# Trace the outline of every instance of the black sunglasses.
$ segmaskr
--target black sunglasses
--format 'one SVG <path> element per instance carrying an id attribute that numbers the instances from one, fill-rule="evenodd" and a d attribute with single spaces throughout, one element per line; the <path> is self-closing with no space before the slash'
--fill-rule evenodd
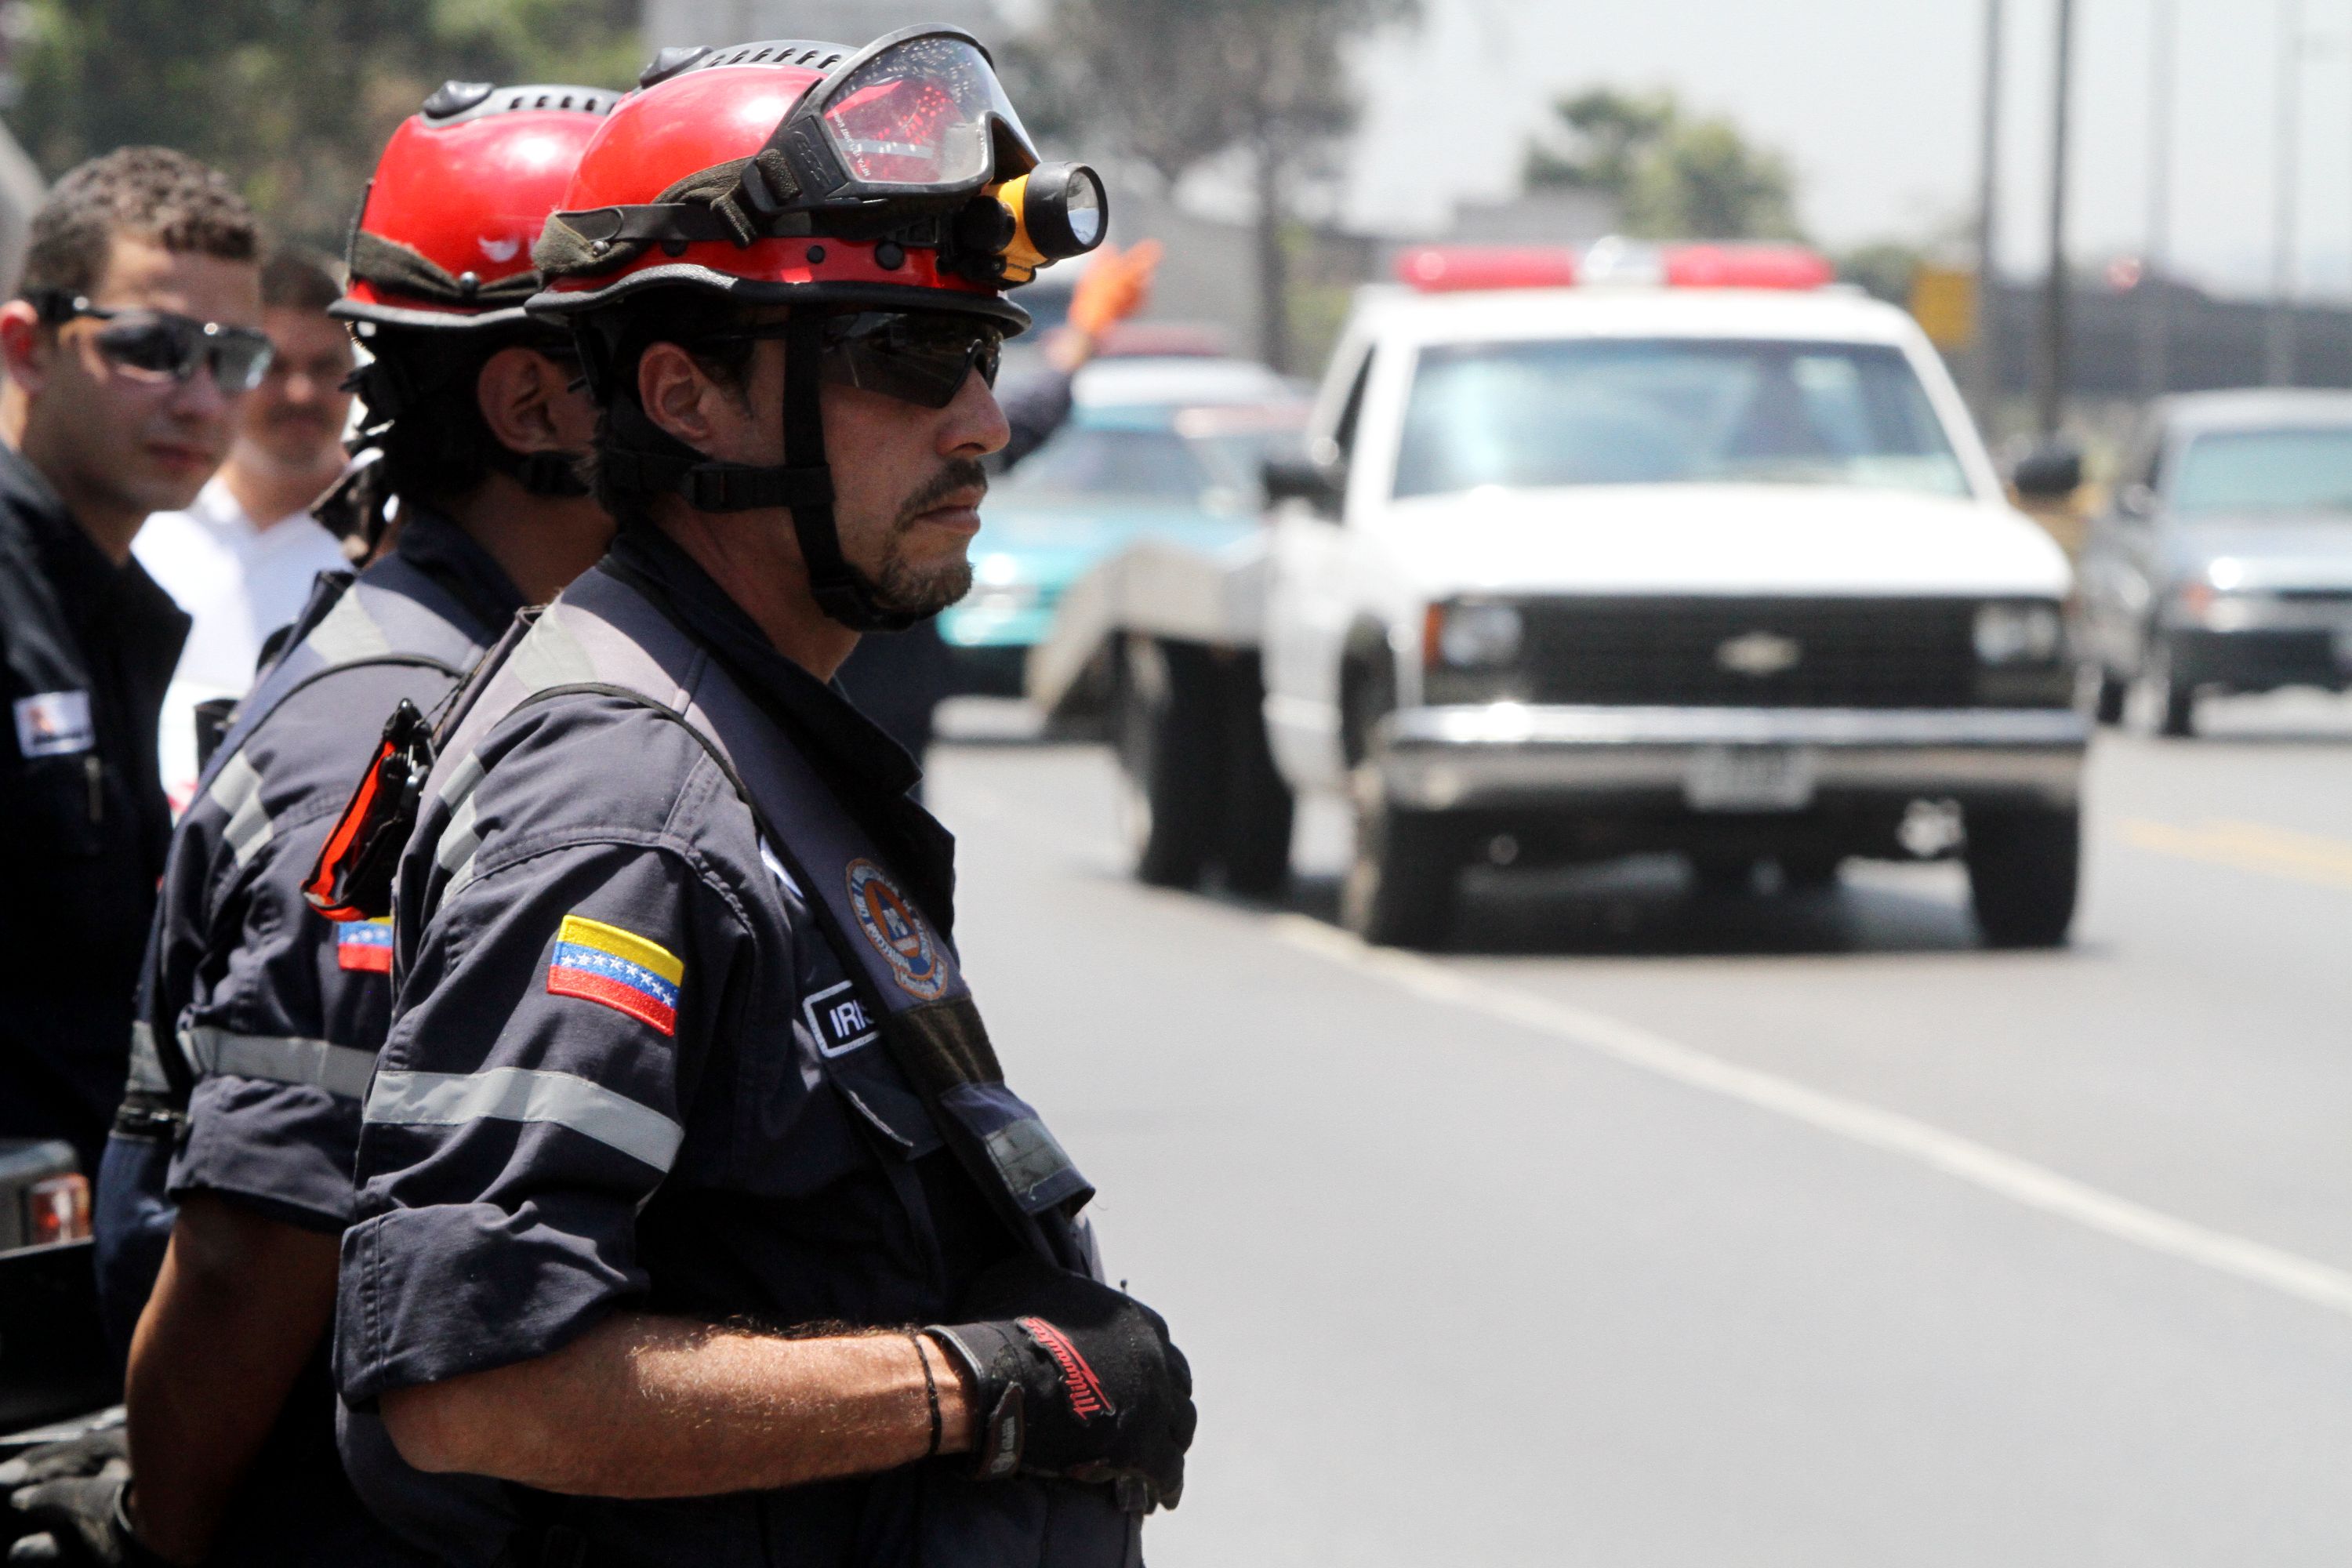
<path id="1" fill-rule="evenodd" d="M 945 312 L 874 310 L 828 316 L 823 328 L 823 377 L 829 382 L 873 391 L 934 410 L 950 405 L 975 369 L 992 388 L 1000 367 L 1004 331 L 999 324 Z M 749 342 L 785 339 L 789 323 L 778 321 L 707 336 L 700 342 Z"/>
<path id="2" fill-rule="evenodd" d="M 141 380 L 184 383 L 207 365 L 222 392 L 236 395 L 257 389 L 268 372 L 275 352 L 269 339 L 257 330 L 195 320 L 174 312 L 96 307 L 84 296 L 46 288 L 26 292 L 44 322 L 59 326 L 84 316 L 107 323 L 91 340 L 107 361 Z"/>

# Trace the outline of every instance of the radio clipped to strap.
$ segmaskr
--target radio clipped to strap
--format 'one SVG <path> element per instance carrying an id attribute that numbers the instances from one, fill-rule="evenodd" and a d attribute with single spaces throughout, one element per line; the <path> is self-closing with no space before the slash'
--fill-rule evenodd
<path id="1" fill-rule="evenodd" d="M 382 918 L 391 912 L 393 884 L 399 858 L 414 827 L 435 753 L 432 726 L 413 702 L 403 698 L 385 724 L 374 758 L 332 830 L 303 889 L 305 900 L 328 920 L 343 922 Z"/>

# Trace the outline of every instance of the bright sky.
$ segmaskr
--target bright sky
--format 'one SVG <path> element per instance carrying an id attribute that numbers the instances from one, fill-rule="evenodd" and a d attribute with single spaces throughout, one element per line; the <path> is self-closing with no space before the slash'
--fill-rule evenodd
<path id="1" fill-rule="evenodd" d="M 1591 84 L 1673 87 L 1693 109 L 1729 115 L 1756 139 L 1786 153 L 1800 174 L 1801 217 L 1820 239 L 1837 246 L 1880 237 L 1918 237 L 1967 220 L 1974 204 L 1985 0 L 1645 0 L 1635 5 L 1563 0 L 1424 0 L 1422 28 L 1381 40 L 1363 62 L 1370 105 L 1349 186 L 1349 215 L 1381 227 L 1431 226 L 1456 195 L 1499 196 L 1514 187 L 1523 144 L 1555 94 Z M 2271 268 L 2282 8 L 2294 0 L 2171 0 L 2179 29 L 2172 241 L 2179 270 L 2228 292 L 2266 292 Z M 2152 17 L 2168 0 L 2076 0 L 2073 253 L 2079 263 L 2141 252 L 2147 244 Z M 2352 295 L 2352 3 L 2303 0 L 2300 280 L 2309 294 Z M 2045 245 L 2055 0 L 2006 0 L 2001 225 L 2004 268 L 2038 271 Z"/>

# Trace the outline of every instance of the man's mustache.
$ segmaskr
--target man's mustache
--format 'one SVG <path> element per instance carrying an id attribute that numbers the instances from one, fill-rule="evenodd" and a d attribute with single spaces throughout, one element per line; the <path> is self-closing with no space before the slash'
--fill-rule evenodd
<path id="1" fill-rule="evenodd" d="M 978 490 L 984 497 L 989 482 L 987 471 L 978 460 L 966 458 L 949 459 L 937 475 L 903 503 L 893 528 L 900 532 L 911 527 L 916 518 L 962 491 Z"/>

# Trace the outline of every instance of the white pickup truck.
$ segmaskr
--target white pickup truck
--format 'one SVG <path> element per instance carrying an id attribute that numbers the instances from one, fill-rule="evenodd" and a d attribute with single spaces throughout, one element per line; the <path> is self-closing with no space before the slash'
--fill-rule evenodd
<path id="1" fill-rule="evenodd" d="M 2063 610 L 2072 575 L 2055 542 L 2012 507 L 1937 354 L 1904 313 L 1839 288 L 1678 287 L 1659 283 L 1368 293 L 1341 338 L 1310 426 L 1311 464 L 1269 468 L 1276 504 L 1261 534 L 1214 556 L 1145 543 L 1081 580 L 1029 668 L 1031 695 L 1065 719 L 1107 709 L 1133 793 L 1139 874 L 1179 885 L 1218 871 L 1237 889 L 1268 891 L 1286 875 L 1294 792 L 1331 791 L 1351 802 L 1358 830 L 1342 917 L 1369 941 L 1420 946 L 1443 940 L 1462 869 L 1680 851 L 1703 882 L 1745 885 L 1769 860 L 1787 886 L 1827 885 L 1846 858 L 1964 858 L 1981 932 L 1998 946 L 2063 943 L 2075 903 L 2085 720 L 2076 711 Z M 1717 252 L 1710 282 L 1737 282 L 1743 252 Z M 1407 276 L 1445 276 L 1446 258 L 1407 258 Z M 1495 263 L 1450 269 L 1496 279 Z"/>

